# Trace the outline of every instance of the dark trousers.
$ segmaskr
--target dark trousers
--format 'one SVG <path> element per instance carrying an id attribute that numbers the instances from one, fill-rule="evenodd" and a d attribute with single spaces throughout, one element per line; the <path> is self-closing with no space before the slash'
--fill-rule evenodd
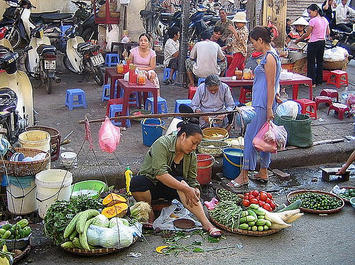
<path id="1" fill-rule="evenodd" d="M 178 70 L 178 57 L 174 57 L 176 58 L 172 58 L 169 62 L 168 68 L 175 69 L 173 70 Z"/>
<path id="2" fill-rule="evenodd" d="M 307 54 L 307 76 L 312 79 L 314 85 L 315 84 L 321 84 L 323 79 L 322 73 L 323 69 L 323 58 L 325 46 L 325 42 L 323 39 L 322 41 L 312 42 L 308 43 Z"/>

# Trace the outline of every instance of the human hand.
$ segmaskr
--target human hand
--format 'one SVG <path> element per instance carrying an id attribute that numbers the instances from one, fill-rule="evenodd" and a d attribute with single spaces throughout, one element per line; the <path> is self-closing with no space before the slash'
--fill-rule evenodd
<path id="1" fill-rule="evenodd" d="M 229 24 L 227 28 L 229 30 L 233 32 L 234 30 L 235 32 L 235 27 L 231 24 Z"/>
<path id="2" fill-rule="evenodd" d="M 267 111 L 267 121 L 270 121 L 274 119 L 274 117 L 273 110 L 270 108 L 268 108 Z"/>
<path id="3" fill-rule="evenodd" d="M 346 173 L 346 169 L 348 168 L 343 167 L 340 169 L 339 170 L 336 174 L 339 175 L 345 174 Z"/>
<path id="4" fill-rule="evenodd" d="M 198 198 L 200 198 L 200 191 L 196 186 L 195 188 L 195 193 Z"/>
<path id="5" fill-rule="evenodd" d="M 195 189 L 191 187 L 184 181 L 181 182 L 185 185 L 185 189 L 183 191 L 184 194 L 186 199 L 186 204 L 191 207 L 196 206 L 197 206 L 199 201 L 199 197 L 196 194 L 196 189 Z"/>

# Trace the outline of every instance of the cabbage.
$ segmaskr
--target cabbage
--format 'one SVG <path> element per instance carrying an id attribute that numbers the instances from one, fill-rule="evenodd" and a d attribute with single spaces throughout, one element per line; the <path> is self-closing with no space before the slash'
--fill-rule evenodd
<path id="1" fill-rule="evenodd" d="M 103 228 L 109 227 L 109 219 L 105 216 L 101 214 L 100 214 L 95 217 L 93 222 L 92 223 L 92 224 L 100 227 L 105 227 Z"/>

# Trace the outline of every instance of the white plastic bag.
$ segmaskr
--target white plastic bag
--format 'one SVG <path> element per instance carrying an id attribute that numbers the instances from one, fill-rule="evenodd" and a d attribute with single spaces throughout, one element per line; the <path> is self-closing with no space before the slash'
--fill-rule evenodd
<path id="1" fill-rule="evenodd" d="M 279 105 L 276 110 L 277 115 L 281 117 L 282 116 L 288 116 L 292 117 L 293 120 L 296 119 L 298 112 L 298 104 L 294 101 L 289 100 Z"/>

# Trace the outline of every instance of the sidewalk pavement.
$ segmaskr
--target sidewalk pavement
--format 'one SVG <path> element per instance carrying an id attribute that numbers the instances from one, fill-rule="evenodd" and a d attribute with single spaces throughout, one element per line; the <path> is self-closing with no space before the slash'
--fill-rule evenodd
<path id="1" fill-rule="evenodd" d="M 123 186 L 124 180 L 123 173 L 128 165 L 134 173 L 138 172 L 148 147 L 144 146 L 142 140 L 142 131 L 140 123 L 133 121 L 132 127 L 122 132 L 121 141 L 115 152 L 111 154 L 102 152 L 98 144 L 98 133 L 101 123 L 94 123 L 90 125 L 94 148 L 94 152 L 89 149 L 89 144 L 85 139 L 84 125 L 79 124 L 78 121 L 83 120 L 86 114 L 89 119 L 104 118 L 106 110 L 106 102 L 101 101 L 102 88 L 97 86 L 95 82 L 89 77 L 83 81 L 81 76 L 64 71 L 60 75 L 63 81 L 59 84 L 53 84 L 52 94 L 48 95 L 44 88 L 39 87 L 38 81 L 32 81 L 34 94 L 34 103 L 36 114 L 37 125 L 41 125 L 56 128 L 60 132 L 62 139 L 72 131 L 70 144 L 61 147 L 61 152 L 72 151 L 78 153 L 78 166 L 72 170 L 75 182 L 87 179 L 98 179 L 106 181 L 110 185 Z M 355 147 L 355 141 L 344 140 L 344 142 L 314 146 L 310 148 L 289 150 L 283 151 L 272 155 L 271 167 L 280 169 L 305 166 L 344 162 Z M 354 118 L 345 118 L 341 122 L 332 112 L 328 117 L 326 113 L 328 109 L 325 105 L 321 105 L 318 111 L 318 120 L 312 120 L 313 141 L 336 139 L 354 135 Z M 174 85 L 164 86 L 162 80 L 163 67 L 158 67 L 157 71 L 161 81 L 161 96 L 167 100 L 169 112 L 174 112 L 175 99 L 187 99 L 187 88 L 179 87 Z M 86 93 L 88 108 L 76 108 L 70 112 L 65 105 L 65 96 L 66 90 L 72 88 L 82 88 Z M 354 75 L 355 69 L 355 64 L 353 60 L 348 66 L 349 84 L 348 90 L 355 90 L 355 79 Z M 308 88 L 300 85 L 299 98 L 308 98 Z M 323 85 L 314 89 L 313 94 L 318 96 L 321 89 L 330 87 L 323 83 Z M 52 168 L 61 168 L 60 161 L 52 162 Z M 286 91 L 290 98 L 293 90 L 289 87 Z M 345 88 L 339 89 L 339 96 Z M 238 97 L 240 91 L 233 91 Z M 167 126 L 172 119 L 166 119 Z M 221 169 L 221 165 L 217 170 Z"/>

